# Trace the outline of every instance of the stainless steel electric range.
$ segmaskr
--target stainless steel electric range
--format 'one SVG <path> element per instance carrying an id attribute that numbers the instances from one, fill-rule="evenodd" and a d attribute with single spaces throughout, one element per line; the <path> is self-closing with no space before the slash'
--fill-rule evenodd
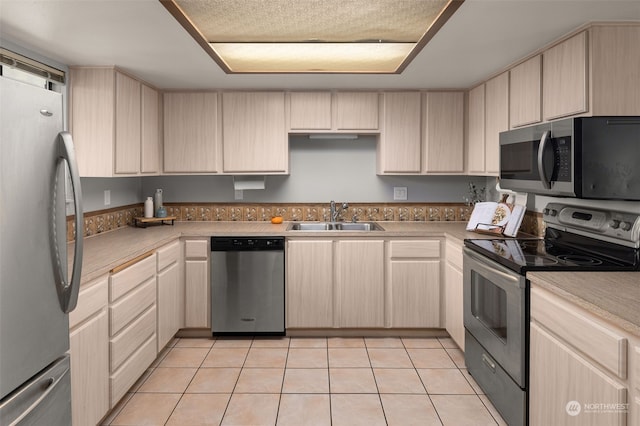
<path id="1" fill-rule="evenodd" d="M 640 214 L 580 207 L 550 202 L 543 211 L 543 217 L 547 226 L 544 239 L 465 239 L 464 260 L 464 298 L 465 360 L 468 370 L 510 426 L 528 424 L 529 348 L 529 283 L 526 276 L 528 271 L 627 271 L 640 270 Z"/>

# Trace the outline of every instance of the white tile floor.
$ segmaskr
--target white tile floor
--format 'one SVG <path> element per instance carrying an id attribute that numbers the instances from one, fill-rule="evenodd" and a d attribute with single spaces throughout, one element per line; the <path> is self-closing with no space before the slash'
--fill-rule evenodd
<path id="1" fill-rule="evenodd" d="M 164 350 L 146 373 L 106 418 L 104 425 L 177 425 L 184 426 L 207 425 L 349 425 L 506 425 L 464 367 L 463 355 L 450 338 L 284 338 L 176 339 Z"/>

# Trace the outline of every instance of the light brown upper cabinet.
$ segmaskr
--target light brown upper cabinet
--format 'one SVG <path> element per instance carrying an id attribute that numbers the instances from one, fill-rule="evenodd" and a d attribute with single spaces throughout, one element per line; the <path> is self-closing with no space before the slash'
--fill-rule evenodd
<path id="1" fill-rule="evenodd" d="M 377 133 L 380 126 L 379 120 L 380 108 L 380 94 L 376 92 L 341 92 L 319 91 L 317 92 L 291 92 L 287 94 L 288 118 L 288 130 L 293 133 Z"/>
<path id="2" fill-rule="evenodd" d="M 158 135 L 159 118 L 156 91 L 137 80 L 120 72 L 112 67 L 71 67 L 70 72 L 70 128 L 74 138 L 80 175 L 86 177 L 134 176 L 144 174 L 155 174 L 159 172 L 158 161 L 160 141 Z"/>
<path id="3" fill-rule="evenodd" d="M 423 155 L 423 172 L 427 174 L 464 173 L 464 94 L 460 92 L 427 92 L 424 96 L 423 121 L 424 128 Z"/>
<path id="4" fill-rule="evenodd" d="M 285 99 L 284 92 L 226 92 L 222 94 L 223 120 L 223 173 L 237 173 L 284 174 L 288 173 L 288 137 L 285 126 Z"/>
<path id="5" fill-rule="evenodd" d="M 378 146 L 378 174 L 420 174 L 421 170 L 421 92 L 384 92 L 383 97 L 383 125 Z"/>
<path id="6" fill-rule="evenodd" d="M 468 92 L 468 131 L 467 135 L 468 139 L 467 144 L 467 170 L 469 174 L 485 174 L 485 84 L 481 84 Z"/>
<path id="7" fill-rule="evenodd" d="M 219 172 L 219 137 L 218 114 L 218 94 L 211 92 L 193 92 L 183 93 L 172 92 L 164 94 L 164 173 L 199 173 L 203 174 Z"/>
<path id="8" fill-rule="evenodd" d="M 159 93 L 155 90 L 146 85 L 142 85 L 141 100 L 142 100 L 141 111 L 142 116 L 140 165 L 141 169 L 141 173 L 159 173 L 161 170 L 160 153 L 160 149 L 162 138 L 160 126 L 161 98 Z"/>
<path id="9" fill-rule="evenodd" d="M 485 173 L 489 175 L 499 175 L 499 133 L 509 129 L 509 73 L 505 72 L 485 82 Z"/>
<path id="10" fill-rule="evenodd" d="M 289 92 L 290 123 L 289 127 L 292 132 L 303 130 L 319 130 L 330 131 L 332 128 L 332 96 L 331 92 Z"/>
<path id="11" fill-rule="evenodd" d="M 377 130 L 379 127 L 379 101 L 380 95 L 375 92 L 335 92 L 336 104 L 336 130 Z"/>
<path id="12" fill-rule="evenodd" d="M 511 128 L 537 123 L 541 121 L 541 98 L 542 94 L 541 89 L 541 67 L 542 59 L 541 55 L 537 55 L 518 65 L 510 70 L 510 83 L 509 98 L 510 122 Z"/>
<path id="13" fill-rule="evenodd" d="M 587 98 L 587 32 L 585 31 L 549 49 L 543 53 L 543 111 L 545 120 L 586 112 L 588 107 Z"/>
<path id="14" fill-rule="evenodd" d="M 594 26 L 589 30 L 590 60 L 590 112 L 592 116 L 613 115 L 619 115 L 636 116 L 640 115 L 640 24 L 622 24 L 610 26 Z"/>

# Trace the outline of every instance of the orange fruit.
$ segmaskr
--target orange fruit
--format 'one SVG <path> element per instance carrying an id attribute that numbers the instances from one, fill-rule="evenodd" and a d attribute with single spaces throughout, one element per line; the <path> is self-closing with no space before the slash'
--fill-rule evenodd
<path id="1" fill-rule="evenodd" d="M 272 224 L 281 224 L 283 222 L 283 218 L 280 216 L 276 216 L 272 218 L 271 221 Z"/>

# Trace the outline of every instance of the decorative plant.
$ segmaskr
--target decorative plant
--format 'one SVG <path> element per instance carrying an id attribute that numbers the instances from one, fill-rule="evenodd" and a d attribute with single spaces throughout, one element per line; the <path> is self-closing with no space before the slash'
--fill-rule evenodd
<path id="1" fill-rule="evenodd" d="M 486 187 L 477 188 L 473 182 L 469 182 L 469 186 L 468 195 L 463 198 L 468 206 L 472 206 L 479 202 L 485 201 L 485 193 Z"/>

